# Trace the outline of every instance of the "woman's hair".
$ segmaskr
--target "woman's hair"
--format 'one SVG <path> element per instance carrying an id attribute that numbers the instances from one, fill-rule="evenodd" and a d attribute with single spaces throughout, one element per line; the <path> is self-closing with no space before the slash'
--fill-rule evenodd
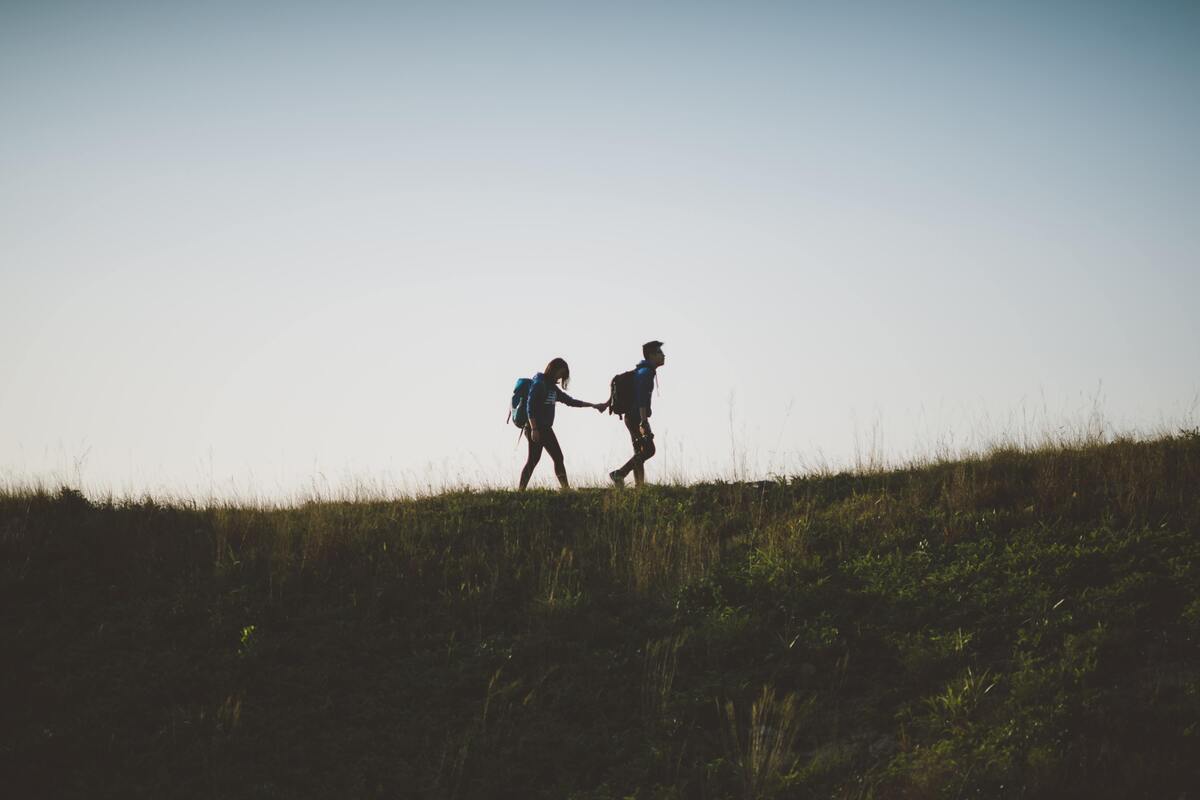
<path id="1" fill-rule="evenodd" d="M 556 357 L 549 362 L 543 371 L 544 374 L 548 376 L 553 370 L 561 368 L 563 372 L 561 383 L 562 388 L 567 389 L 570 375 L 568 363 L 562 357 Z"/>

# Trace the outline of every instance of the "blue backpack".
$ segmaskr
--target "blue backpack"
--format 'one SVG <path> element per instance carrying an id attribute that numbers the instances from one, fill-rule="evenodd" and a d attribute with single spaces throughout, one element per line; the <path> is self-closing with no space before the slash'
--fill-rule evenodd
<path id="1" fill-rule="evenodd" d="M 518 427 L 523 429 L 529 424 L 526 399 L 532 383 L 530 378 L 521 378 L 516 381 L 513 391 L 509 419 Z"/>

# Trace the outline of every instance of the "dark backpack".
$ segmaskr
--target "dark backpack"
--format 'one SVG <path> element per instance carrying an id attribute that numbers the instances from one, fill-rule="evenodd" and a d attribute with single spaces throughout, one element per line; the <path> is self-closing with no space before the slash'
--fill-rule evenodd
<path id="1" fill-rule="evenodd" d="M 526 402 L 529 390 L 532 384 L 532 380 L 528 378 L 521 378 L 516 381 L 513 391 L 509 417 L 513 424 L 522 429 L 528 425 L 528 411 Z"/>
<path id="2" fill-rule="evenodd" d="M 623 417 L 625 414 L 636 413 L 636 393 L 635 382 L 636 370 L 631 370 L 618 374 L 612 378 L 610 385 L 609 413 L 618 415 Z"/>

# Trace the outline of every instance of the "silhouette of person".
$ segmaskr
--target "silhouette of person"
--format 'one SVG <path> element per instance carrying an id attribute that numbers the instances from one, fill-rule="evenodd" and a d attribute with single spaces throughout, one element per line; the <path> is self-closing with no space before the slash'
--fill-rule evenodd
<path id="1" fill-rule="evenodd" d="M 642 346 L 643 359 L 637 366 L 634 378 L 635 411 L 624 415 L 624 422 L 631 438 L 634 454 L 622 467 L 608 473 L 615 486 L 622 487 L 628 474 L 632 472 L 637 486 L 643 485 L 645 478 L 644 463 L 655 455 L 654 437 L 649 421 L 652 412 L 651 401 L 657 369 L 665 364 L 665 356 L 662 350 L 663 341 L 649 341 Z"/>
<path id="2" fill-rule="evenodd" d="M 564 391 L 569 382 L 570 374 L 568 363 L 563 358 L 554 358 L 546 365 L 545 369 L 534 376 L 526 399 L 529 424 L 523 431 L 528 441 L 528 456 L 520 477 L 520 490 L 525 490 L 533 471 L 540 459 L 543 449 L 549 453 L 553 461 L 555 473 L 562 489 L 568 489 L 569 485 L 562 450 L 553 429 L 556 403 L 561 403 L 573 407 L 590 407 L 602 412 L 606 406 L 598 403 L 589 403 L 575 399 Z"/>

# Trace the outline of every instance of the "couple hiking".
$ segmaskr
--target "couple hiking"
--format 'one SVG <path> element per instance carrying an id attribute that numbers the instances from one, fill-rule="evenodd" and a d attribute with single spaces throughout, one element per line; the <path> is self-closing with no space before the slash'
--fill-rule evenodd
<path id="1" fill-rule="evenodd" d="M 657 368 L 666 363 L 661 341 L 652 341 L 642 345 L 643 359 L 635 369 L 615 376 L 611 381 L 609 399 L 603 403 L 587 403 L 571 397 L 564 390 L 569 383 L 570 371 L 567 362 L 561 358 L 551 359 L 543 372 L 538 373 L 531 379 L 518 379 L 513 395 L 511 419 L 520 428 L 528 442 L 528 456 L 520 477 L 520 489 L 524 491 L 544 449 L 550 454 L 560 486 L 565 489 L 569 487 L 562 450 L 553 429 L 556 402 L 573 407 L 589 407 L 621 416 L 630 435 L 633 447 L 633 456 L 621 467 L 608 473 L 615 486 L 622 487 L 627 476 L 632 472 L 637 486 L 644 484 L 644 463 L 655 454 L 654 437 L 650 427 L 651 401 Z"/>

